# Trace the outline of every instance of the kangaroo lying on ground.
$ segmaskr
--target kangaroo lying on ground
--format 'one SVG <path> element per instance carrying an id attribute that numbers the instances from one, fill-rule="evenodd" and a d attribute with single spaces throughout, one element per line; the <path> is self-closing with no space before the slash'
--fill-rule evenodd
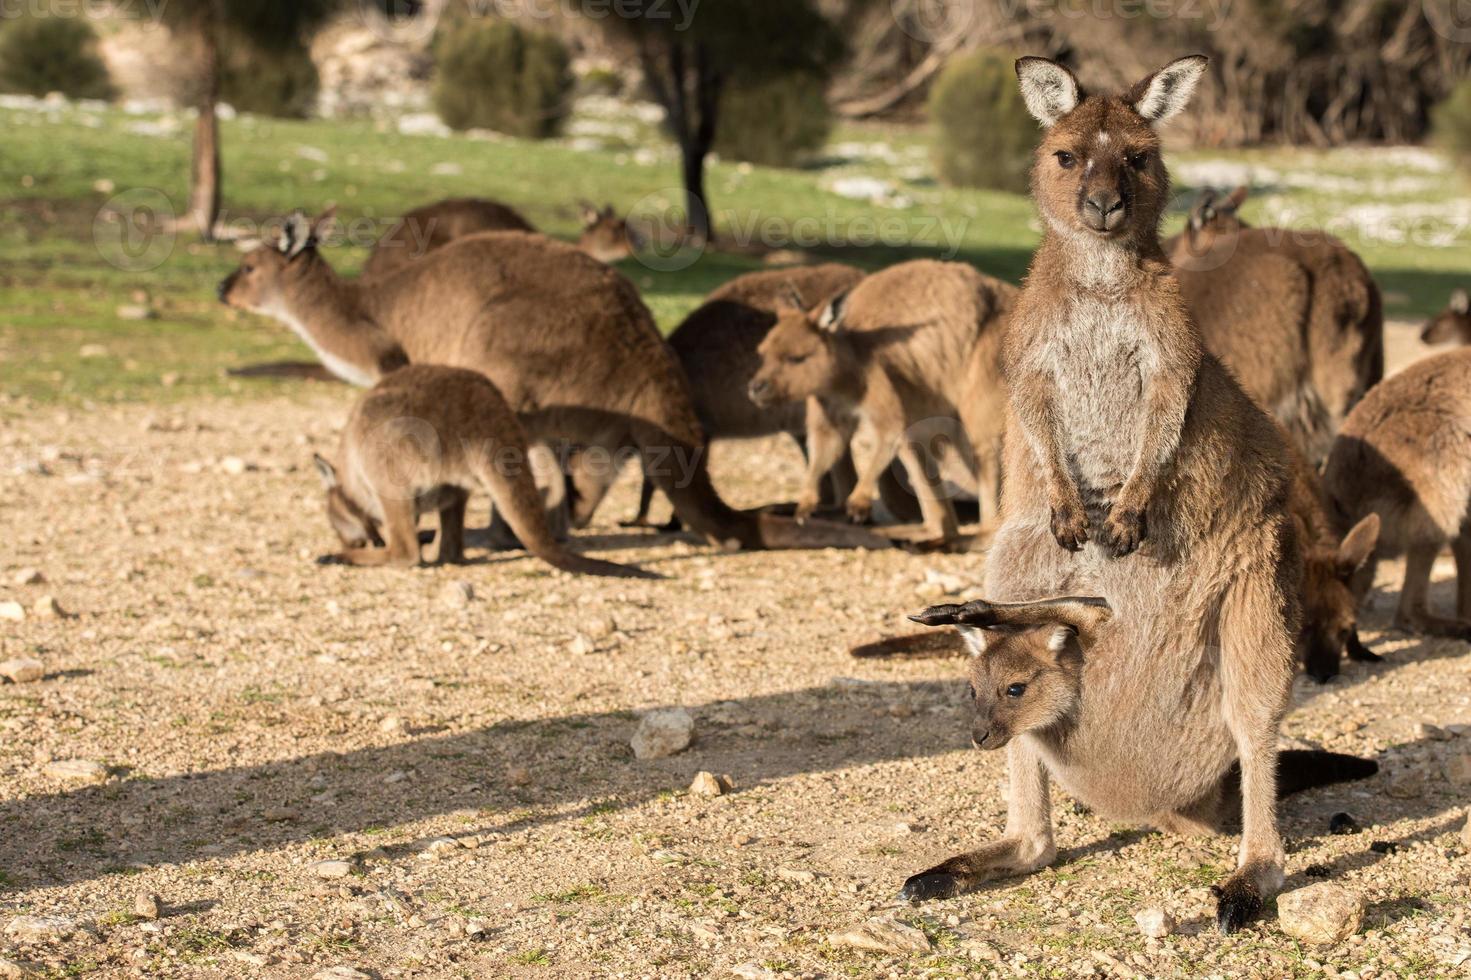
<path id="1" fill-rule="evenodd" d="M 1079 592 L 1104 596 L 1116 612 L 1110 649 L 1127 658 L 1118 695 L 1102 698 L 1115 709 L 1170 700 L 1200 706 L 1174 777 L 1151 781 L 1161 770 L 1137 770 L 1131 780 L 1141 811 L 1173 809 L 1207 793 L 1238 760 L 1241 768 L 1244 824 L 1238 869 L 1222 886 L 1217 922 L 1228 933 L 1256 914 L 1283 883 L 1284 848 L 1276 825 L 1275 747 L 1295 672 L 1300 554 L 1286 510 L 1290 477 L 1283 435 L 1215 357 L 1206 353 L 1157 235 L 1170 187 L 1154 125 L 1184 109 L 1208 61 L 1196 55 L 1173 62 L 1118 96 L 1087 95 L 1067 68 L 1043 58 L 1025 58 L 1016 63 L 1024 101 L 1045 130 L 1033 169 L 1033 192 L 1044 223 L 1044 237 L 1008 323 L 1004 355 L 1009 391 L 1002 527 L 986 560 L 986 591 L 998 600 L 1019 601 Z M 1008 844 L 961 859 L 946 888 L 961 890 L 993 876 L 1041 868 L 1056 854 L 1033 801 L 1046 794 L 1041 746 L 1026 740 L 1015 743 L 1011 759 L 1013 833 Z M 1124 715 L 1131 727 L 1130 749 L 1152 722 Z M 1121 779 L 1105 766 L 1091 778 Z M 916 896 L 940 893 L 916 884 Z"/>
<path id="2" fill-rule="evenodd" d="M 716 289 L 667 339 L 688 376 L 697 414 L 708 439 L 753 438 L 785 432 L 801 440 L 805 425 L 801 403 L 784 403 L 758 407 L 747 394 L 747 383 L 761 365 L 757 349 L 777 320 L 777 313 L 794 298 L 820 305 L 857 284 L 865 274 L 855 267 L 833 263 L 798 268 L 753 272 L 738 277 Z M 638 514 L 631 525 L 646 525 L 653 494 L 653 483 L 645 478 Z"/>
<path id="3" fill-rule="evenodd" d="M 980 750 L 1009 748 L 1011 777 L 1006 827 L 1001 839 L 972 852 L 955 856 L 906 880 L 901 896 L 910 900 L 949 897 L 996 878 L 1030 873 L 1056 859 L 1048 781 L 1055 779 L 1069 794 L 1107 820 L 1146 824 L 1178 834 L 1216 833 L 1241 817 L 1247 830 L 1241 853 L 1250 852 L 1255 807 L 1274 811 L 1277 797 L 1314 787 L 1372 776 L 1379 768 L 1374 761 L 1329 752 L 1272 751 L 1264 762 L 1274 774 L 1272 796 L 1252 799 L 1253 772 L 1245 763 L 1235 768 L 1219 702 L 1200 696 L 1196 685 L 1203 662 L 1162 657 L 1130 627 L 1110 618 L 1110 607 L 1103 599 L 1067 597 L 1016 603 L 975 602 L 930 608 L 913 619 L 928 626 L 957 625 L 974 653 L 968 669 L 972 716 L 971 743 Z M 1219 888 L 1221 927 L 1229 932 L 1264 895 L 1243 888 L 1240 871 Z"/>
<path id="4" fill-rule="evenodd" d="M 947 541 L 959 534 L 954 508 L 939 482 L 937 442 L 944 440 L 963 458 L 978 486 L 984 519 L 995 518 L 1004 387 L 997 362 L 1003 321 L 1016 293 L 1015 287 L 983 275 L 966 264 L 922 260 L 899 264 L 864 278 L 851 292 L 811 310 L 787 306 L 759 348 L 761 366 L 750 381 L 750 398 L 759 406 L 806 401 L 808 469 L 797 515 L 811 514 L 819 504 L 821 480 L 851 444 L 859 477 L 846 505 L 852 518 L 866 521 L 877 493 L 879 479 L 896 456 L 903 462 L 918 497 L 927 531 Z"/>
<path id="5" fill-rule="evenodd" d="M 661 578 L 643 570 L 575 555 L 559 544 L 545 523 L 542 498 L 531 476 L 527 442 L 518 420 L 492 383 L 483 375 L 469 370 L 414 364 L 389 374 L 358 400 L 344 429 L 336 465 L 319 456 L 314 459 L 327 491 L 328 517 L 347 549 L 329 560 L 352 565 L 416 565 L 421 560 L 417 518 L 426 510 L 439 512 L 439 562 L 452 564 L 463 560 L 463 522 L 469 491 L 478 487 L 489 493 L 496 508 L 529 552 L 558 569 L 585 574 L 627 577 Z"/>
<path id="6" fill-rule="evenodd" d="M 441 201 L 410 211 L 379 240 L 364 267 L 364 278 L 378 278 L 390 275 L 431 252 L 465 236 L 490 231 L 515 231 L 536 232 L 536 228 L 513 208 L 495 201 L 472 198 L 456 198 Z M 639 247 L 639 239 L 609 205 L 601 210 L 583 201 L 580 206 L 584 227 L 578 245 L 581 250 L 602 262 L 611 264 L 633 255 Z"/>
<path id="7" fill-rule="evenodd" d="M 366 386 L 405 361 L 469 368 L 488 376 L 516 412 L 532 441 L 571 443 L 612 466 L 623 446 L 636 446 L 644 466 L 689 528 L 726 548 L 890 547 L 888 540 L 861 529 L 823 523 L 805 525 L 762 513 L 735 511 L 719 497 L 709 480 L 705 444 L 683 373 L 632 284 L 614 270 L 564 243 L 522 232 L 487 233 L 459 239 L 387 279 L 356 283 L 339 277 L 317 250 L 314 226 L 299 214 L 287 222 L 277 248 L 260 247 L 244 256 L 240 268 L 221 284 L 220 295 L 231 306 L 276 317 L 301 335 L 336 373 Z"/>
<path id="8" fill-rule="evenodd" d="M 1471 344 L 1471 297 L 1465 289 L 1457 289 L 1452 292 L 1447 308 L 1430 320 L 1422 330 L 1421 341 L 1428 345 L 1451 343 L 1462 345 Z"/>
<path id="9" fill-rule="evenodd" d="M 1241 186 L 1224 199 L 1207 190 L 1194 207 L 1185 232 L 1166 244 L 1174 261 L 1182 269 L 1230 268 L 1245 257 L 1263 254 L 1278 255 L 1296 264 L 1309 278 L 1311 293 L 1306 335 L 1309 371 L 1313 391 L 1321 400 L 1330 427 L 1319 433 L 1309 452 L 1310 461 L 1320 463 L 1339 424 L 1361 397 L 1383 377 L 1384 367 L 1382 294 L 1362 260 L 1339 240 L 1320 231 L 1249 227 L 1237 213 L 1248 192 Z M 1291 328 L 1291 324 L 1275 318 L 1270 307 L 1263 307 L 1265 314 L 1254 322 L 1263 337 L 1274 329 Z"/>
<path id="10" fill-rule="evenodd" d="M 1405 576 L 1393 624 L 1399 629 L 1471 640 L 1471 427 L 1471 349 L 1459 349 L 1426 357 L 1380 383 L 1352 410 L 1332 448 L 1323 481 L 1339 526 L 1373 514 L 1382 522 L 1377 548 L 1358 583 L 1360 596 L 1368 592 L 1377 560 L 1406 554 Z M 1436 616 L 1429 611 L 1428 592 L 1433 563 L 1448 543 L 1457 565 L 1457 605 L 1455 618 Z"/>

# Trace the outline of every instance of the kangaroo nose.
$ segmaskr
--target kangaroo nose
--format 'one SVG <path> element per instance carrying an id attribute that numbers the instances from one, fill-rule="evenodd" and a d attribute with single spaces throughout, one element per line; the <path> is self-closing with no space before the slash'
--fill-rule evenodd
<path id="1" fill-rule="evenodd" d="M 1121 196 L 1117 191 L 1108 190 L 1095 192 L 1087 196 L 1084 202 L 1083 213 L 1085 220 L 1090 227 L 1099 231 L 1112 231 L 1121 224 L 1124 214 L 1124 203 Z"/>
<path id="2" fill-rule="evenodd" d="M 748 396 L 753 401 L 759 403 L 769 395 L 771 388 L 770 382 L 762 379 L 753 379 L 748 386 Z"/>
<path id="3" fill-rule="evenodd" d="M 235 277 L 231 275 L 220 282 L 217 287 L 217 297 L 222 302 L 227 302 L 227 297 Z"/>

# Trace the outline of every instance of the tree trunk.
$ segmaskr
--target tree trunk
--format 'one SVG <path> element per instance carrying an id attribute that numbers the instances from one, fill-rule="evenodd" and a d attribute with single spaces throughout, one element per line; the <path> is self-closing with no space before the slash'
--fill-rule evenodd
<path id="1" fill-rule="evenodd" d="M 713 238 L 705 188 L 705 161 L 707 150 L 700 146 L 697 136 L 682 140 L 681 152 L 682 158 L 682 174 L 686 197 L 686 210 L 690 230 L 696 241 L 701 244 L 707 243 Z"/>
<path id="2" fill-rule="evenodd" d="M 191 170 L 191 187 L 187 219 L 206 241 L 212 241 L 221 210 L 222 171 L 217 110 L 220 91 L 220 69 L 218 43 L 213 29 L 207 27 L 200 32 L 200 96 Z"/>

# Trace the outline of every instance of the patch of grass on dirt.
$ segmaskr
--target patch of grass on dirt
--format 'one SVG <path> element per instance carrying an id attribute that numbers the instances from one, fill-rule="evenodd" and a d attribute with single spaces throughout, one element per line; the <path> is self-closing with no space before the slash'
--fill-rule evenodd
<path id="1" fill-rule="evenodd" d="M 551 964 L 551 958 L 548 952 L 542 948 L 533 948 L 509 957 L 510 962 L 521 965 L 547 966 Z"/>
<path id="2" fill-rule="evenodd" d="M 606 890 L 599 885 L 589 883 L 579 885 L 565 891 L 556 893 L 546 893 L 533 895 L 533 900 L 538 902 L 563 905 L 598 900 L 607 896 Z"/>

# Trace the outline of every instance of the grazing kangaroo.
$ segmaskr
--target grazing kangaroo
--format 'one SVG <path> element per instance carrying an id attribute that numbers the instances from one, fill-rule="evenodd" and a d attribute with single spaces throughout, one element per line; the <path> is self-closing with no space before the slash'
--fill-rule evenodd
<path id="1" fill-rule="evenodd" d="M 1471 459 L 1471 349 L 1457 349 L 1424 358 L 1380 383 L 1352 410 L 1333 445 L 1323 477 L 1335 520 L 1342 526 L 1371 514 L 1381 521 L 1378 545 L 1358 584 L 1361 597 L 1372 583 L 1374 566 L 1379 559 L 1406 554 L 1406 567 L 1394 625 L 1406 631 L 1471 639 Z M 1457 565 L 1457 602 L 1455 618 L 1434 615 L 1429 611 L 1428 590 L 1434 560 L 1449 543 Z"/>
<path id="2" fill-rule="evenodd" d="M 786 432 L 801 440 L 805 425 L 803 406 L 795 402 L 758 407 L 747 394 L 747 384 L 760 366 L 758 347 L 777 321 L 778 312 L 791 304 L 823 304 L 857 284 L 865 273 L 852 266 L 830 263 L 798 268 L 752 272 L 735 278 L 717 289 L 671 333 L 668 339 L 689 380 L 698 417 L 708 439 L 761 437 Z M 645 478 L 638 514 L 631 525 L 646 525 L 653 494 L 653 483 Z"/>
<path id="3" fill-rule="evenodd" d="M 409 212 L 379 240 L 364 267 L 364 278 L 381 278 L 392 274 L 413 262 L 459 238 L 488 231 L 537 231 L 534 226 L 510 206 L 495 201 L 473 198 L 455 198 L 437 202 Z M 639 239 L 609 205 L 601 210 L 584 201 L 579 205 L 584 227 L 577 247 L 600 261 L 610 264 L 633 255 L 639 247 Z"/>
<path id="4" fill-rule="evenodd" d="M 1004 318 L 1015 296 L 1015 287 L 984 275 L 965 264 L 920 260 L 896 265 L 867 277 L 848 293 L 810 310 L 787 306 L 759 348 L 761 366 L 750 381 L 749 396 L 759 407 L 806 401 L 808 468 L 797 515 L 811 514 L 819 504 L 821 480 L 851 444 L 859 477 L 846 505 L 852 519 L 868 518 L 882 475 L 896 456 L 903 462 L 917 495 L 927 530 L 946 541 L 959 534 L 954 507 L 939 483 L 935 436 L 951 441 L 977 483 L 984 518 L 995 517 L 1004 390 L 998 360 Z"/>
<path id="5" fill-rule="evenodd" d="M 1221 887 L 1217 918 L 1223 932 L 1239 929 L 1283 883 L 1284 850 L 1276 819 L 1276 744 L 1296 668 L 1300 556 L 1286 509 L 1290 476 L 1283 435 L 1215 357 L 1206 353 L 1157 234 L 1170 187 L 1154 126 L 1184 109 L 1208 61 L 1195 55 L 1174 61 L 1119 95 L 1085 94 L 1070 70 L 1044 58 L 1022 58 L 1016 65 L 1025 103 L 1044 128 L 1031 179 L 1045 234 L 1008 324 L 1004 353 L 1009 390 L 1002 525 L 986 561 L 986 590 L 999 601 L 1022 601 L 1080 592 L 1104 597 L 1116 612 L 1104 659 L 1119 661 L 1114 683 L 1099 699 L 1130 725 L 1125 742 L 1104 748 L 1119 765 L 1091 766 L 1084 781 L 1031 736 L 1012 742 L 1009 829 L 1004 842 L 958 858 L 905 887 L 911 897 L 953 894 L 997 875 L 1034 871 L 1055 857 L 1046 805 L 1047 772 L 1057 765 L 1064 782 L 1087 803 L 1100 779 L 1136 797 L 1135 813 L 1169 812 L 1209 793 L 1233 765 L 1240 765 L 1244 823 L 1238 868 Z M 1151 704 L 1196 705 L 1177 744 L 1156 745 Z M 1168 761 L 1157 769 L 1127 758 L 1141 746 L 1139 732 L 1150 732 L 1149 751 Z"/>
<path id="6" fill-rule="evenodd" d="M 463 561 L 463 522 L 469 491 L 479 486 L 490 494 L 495 506 L 529 552 L 556 568 L 581 574 L 650 578 L 662 577 L 638 569 L 572 554 L 554 538 L 544 519 L 542 498 L 531 476 L 527 439 L 513 412 L 488 378 L 472 370 L 413 364 L 389 374 L 356 402 L 344 430 L 336 465 L 317 455 L 315 461 L 327 492 L 329 519 L 347 549 L 327 560 L 358 566 L 415 565 L 421 560 L 417 518 L 425 511 L 437 510 L 440 523 L 438 561 L 452 563 Z"/>
<path id="7" fill-rule="evenodd" d="M 800 524 L 771 515 L 734 510 L 720 498 L 709 480 L 705 444 L 684 375 L 632 284 L 617 272 L 565 243 L 523 232 L 484 233 L 457 240 L 390 278 L 357 283 L 338 276 L 316 248 L 316 226 L 298 214 L 287 221 L 277 247 L 262 247 L 244 256 L 240 267 L 220 285 L 221 298 L 231 306 L 276 317 L 300 334 L 338 375 L 374 384 L 386 370 L 384 350 L 391 350 L 397 360 L 468 368 L 486 375 L 504 395 L 534 442 L 567 442 L 614 456 L 626 445 L 638 448 L 644 465 L 689 528 L 726 548 L 890 547 L 888 540 L 864 530 L 835 524 Z"/>
<path id="8" fill-rule="evenodd" d="M 1051 778 L 1105 820 L 1143 823 L 1178 834 L 1217 833 L 1240 816 L 1250 837 L 1257 807 L 1275 808 L 1276 796 L 1373 775 L 1379 768 L 1374 761 L 1328 752 L 1271 751 L 1265 763 L 1274 775 L 1271 796 L 1254 799 L 1254 772 L 1244 759 L 1237 769 L 1219 735 L 1226 724 L 1218 702 L 1201 696 L 1195 682 L 1209 661 L 1162 657 L 1130 627 L 1110 618 L 1110 604 L 1098 597 L 1067 597 L 1015 603 L 976 602 L 930 608 L 913 619 L 928 626 L 957 625 L 973 653 L 968 670 L 972 745 L 988 751 L 1009 747 L 1011 780 L 1004 837 L 976 851 L 956 856 L 907 879 L 901 895 L 911 900 L 952 896 L 995 878 L 1026 874 L 1052 862 L 1056 856 L 1049 796 Z M 1220 888 L 1220 925 L 1229 932 L 1264 895 L 1244 887 L 1239 871 Z"/>
<path id="9" fill-rule="evenodd" d="M 1238 215 L 1248 193 L 1242 186 L 1224 199 L 1207 190 L 1193 210 L 1185 232 L 1167 244 L 1175 263 L 1183 269 L 1231 268 L 1242 258 L 1266 253 L 1281 256 L 1297 264 L 1310 279 L 1311 299 L 1306 339 L 1312 387 L 1324 406 L 1330 426 L 1312 449 L 1309 460 L 1320 461 L 1337 427 L 1360 398 L 1384 376 L 1383 313 L 1381 292 L 1362 260 L 1339 240 L 1323 232 L 1291 229 L 1249 227 Z M 1273 328 L 1271 310 L 1258 321 L 1264 331 Z"/>
<path id="10" fill-rule="evenodd" d="M 1466 290 L 1458 288 L 1452 292 L 1447 308 L 1430 320 L 1422 330 L 1421 341 L 1428 345 L 1451 343 L 1462 345 L 1471 344 L 1471 297 Z"/>

